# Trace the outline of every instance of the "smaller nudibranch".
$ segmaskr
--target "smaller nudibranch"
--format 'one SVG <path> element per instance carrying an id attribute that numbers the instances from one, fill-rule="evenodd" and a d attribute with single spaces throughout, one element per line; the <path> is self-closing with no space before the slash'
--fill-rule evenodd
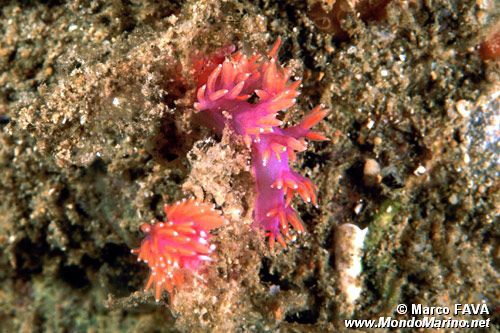
<path id="1" fill-rule="evenodd" d="M 138 256 L 138 261 L 144 261 L 151 270 L 145 289 L 151 289 L 154 284 L 156 302 L 159 302 L 161 294 L 164 288 L 169 294 L 171 302 L 172 300 L 174 289 L 179 287 L 184 283 L 184 271 L 196 271 L 204 261 L 212 261 L 211 254 L 215 249 L 215 245 L 209 243 L 210 230 L 223 226 L 224 220 L 220 213 L 211 206 L 192 199 L 185 199 L 172 205 L 164 205 L 166 221 L 152 224 L 143 223 L 140 228 L 146 235 L 139 248 L 130 251 Z"/>

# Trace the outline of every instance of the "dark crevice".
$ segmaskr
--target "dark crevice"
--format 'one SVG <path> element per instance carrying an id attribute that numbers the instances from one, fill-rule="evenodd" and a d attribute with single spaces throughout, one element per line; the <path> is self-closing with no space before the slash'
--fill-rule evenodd
<path id="1" fill-rule="evenodd" d="M 289 281 L 281 279 L 281 274 L 278 272 L 271 272 L 271 259 L 264 257 L 262 260 L 262 265 L 259 274 L 260 279 L 261 283 L 275 285 L 277 285 L 281 288 L 279 289 L 285 291 L 291 289 L 291 285 Z"/>
<path id="2" fill-rule="evenodd" d="M 367 186 L 364 181 L 364 161 L 358 160 L 352 164 L 350 168 L 346 170 L 346 174 L 349 182 L 352 187 L 352 191 L 355 191 L 363 195 L 363 197 L 368 197 L 373 200 L 377 202 L 381 202 L 383 198 L 380 187 Z"/>
<path id="3" fill-rule="evenodd" d="M 319 316 L 319 312 L 314 310 L 307 309 L 289 314 L 286 315 L 285 320 L 286 321 L 290 323 L 307 324 L 315 324 L 317 321 Z"/>
<path id="4" fill-rule="evenodd" d="M 162 196 L 158 194 L 154 194 L 151 198 L 149 205 L 150 209 L 154 212 L 157 211 L 158 206 L 161 202 L 162 200 Z"/>
<path id="5" fill-rule="evenodd" d="M 8 115 L 0 114 L 0 125 L 7 125 L 10 121 L 11 120 L 9 116 Z"/>
<path id="6" fill-rule="evenodd" d="M 130 250 L 127 246 L 123 244 L 108 243 L 101 249 L 100 259 L 104 262 L 108 264 L 112 267 L 120 267 L 120 263 L 117 259 L 130 256 Z"/>
<path id="7" fill-rule="evenodd" d="M 399 172 L 400 171 L 395 169 L 391 169 L 386 172 L 382 179 L 382 183 L 390 188 L 395 189 L 399 189 L 404 187 L 405 185 L 405 181 L 404 176 Z"/>
<path id="8" fill-rule="evenodd" d="M 73 288 L 77 289 L 81 289 L 90 286 L 90 281 L 87 276 L 86 272 L 84 268 L 76 265 L 62 265 L 59 269 L 59 278 L 68 284 Z"/>
<path id="9" fill-rule="evenodd" d="M 310 151 L 306 151 L 303 156 L 303 160 L 304 160 L 303 164 L 301 166 L 302 169 L 306 168 L 313 169 L 317 166 L 321 167 L 325 166 L 330 157 L 329 153 L 317 153 Z"/>
<path id="10" fill-rule="evenodd" d="M 130 256 L 130 249 L 124 244 L 107 243 L 101 251 L 100 258 L 101 260 L 114 269 L 106 270 L 105 273 L 107 280 L 112 292 L 119 297 L 124 297 L 128 295 L 139 288 L 142 283 L 142 277 L 146 275 L 147 267 L 137 262 L 134 256 Z M 138 274 L 138 272 L 144 272 L 144 274 Z"/>
<path id="11" fill-rule="evenodd" d="M 314 302 L 310 309 L 304 309 L 294 312 L 288 313 L 285 317 L 285 321 L 292 323 L 305 324 L 313 324 L 317 323 L 320 314 L 320 310 L 324 302 L 324 298 L 320 296 L 321 294 L 316 276 L 311 276 L 304 281 L 304 287 L 308 290 L 310 290 L 310 295 L 314 297 Z"/>
<path id="12" fill-rule="evenodd" d="M 183 144 L 186 140 L 183 140 L 183 133 L 179 132 L 174 120 L 170 117 L 165 117 L 162 122 L 161 126 L 157 135 L 152 140 L 152 149 L 151 154 L 158 159 L 168 162 L 172 162 L 176 160 L 181 156 L 185 156 L 188 150 L 188 148 Z"/>
<path id="13" fill-rule="evenodd" d="M 33 242 L 27 236 L 18 242 L 15 246 L 14 250 L 16 266 L 16 272 L 21 278 L 25 278 L 29 279 L 30 275 L 41 273 L 43 269 L 43 255 L 48 249 L 46 242 Z"/>
<path id="14" fill-rule="evenodd" d="M 131 168 L 124 170 L 125 176 L 130 182 L 133 182 L 139 179 L 144 177 L 146 174 L 146 170 L 143 168 L 137 167 L 135 168 Z"/>
<path id="15" fill-rule="evenodd" d="M 355 121 L 352 125 L 350 129 L 348 137 L 350 138 L 352 143 L 360 149 L 360 151 L 365 152 L 372 152 L 374 147 L 374 145 L 370 143 L 363 141 L 365 143 L 360 143 L 358 139 L 359 139 L 362 134 L 361 132 L 362 132 L 363 125 L 360 121 Z"/>

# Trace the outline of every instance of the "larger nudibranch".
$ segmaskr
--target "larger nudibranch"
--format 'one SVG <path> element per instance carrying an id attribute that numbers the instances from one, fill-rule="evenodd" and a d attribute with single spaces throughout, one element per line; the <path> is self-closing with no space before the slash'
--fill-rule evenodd
<path id="1" fill-rule="evenodd" d="M 154 284 L 156 301 L 159 301 L 162 290 L 166 289 L 170 295 L 170 302 L 172 299 L 174 287 L 179 287 L 183 282 L 183 270 L 196 271 L 203 261 L 211 261 L 210 255 L 216 247 L 208 243 L 209 231 L 222 225 L 224 220 L 214 208 L 206 204 L 190 199 L 178 202 L 172 205 L 165 205 L 164 210 L 168 220 L 164 222 L 149 224 L 145 223 L 141 225 L 141 230 L 147 235 L 139 248 L 131 251 L 138 256 L 138 261 L 143 261 L 150 267 L 151 271 L 145 290 L 149 290 Z"/>
<path id="2" fill-rule="evenodd" d="M 195 109 L 209 114 L 214 126 L 220 131 L 227 125 L 240 135 L 251 149 L 252 155 L 252 169 L 256 184 L 256 199 L 254 215 L 254 224 L 265 230 L 272 249 L 276 240 L 285 248 L 284 236 L 289 236 L 289 223 L 300 233 L 304 231 L 303 225 L 296 211 L 290 204 L 294 193 L 298 193 L 304 201 L 317 205 L 316 186 L 309 180 L 291 169 L 288 161 L 296 161 L 296 152 L 303 152 L 307 147 L 305 139 L 321 141 L 327 139 L 320 133 L 309 130 L 326 116 L 326 111 L 319 105 L 297 125 L 285 128 L 283 122 L 277 118 L 278 112 L 287 110 L 294 105 L 299 94 L 297 90 L 301 84 L 300 80 L 290 81 L 291 69 L 278 65 L 277 54 L 280 44 L 279 38 L 266 57 L 256 53 L 249 58 L 239 51 L 223 59 L 220 55 L 206 62 L 213 68 L 209 75 L 198 73 L 199 87 L 197 91 L 197 101 L 194 105 Z M 200 79 L 200 75 L 206 77 L 206 82 Z M 218 65 L 213 59 L 220 59 Z"/>

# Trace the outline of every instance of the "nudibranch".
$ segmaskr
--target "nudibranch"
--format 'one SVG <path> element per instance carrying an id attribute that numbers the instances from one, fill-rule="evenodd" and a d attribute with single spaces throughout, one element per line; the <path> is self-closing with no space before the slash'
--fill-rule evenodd
<path id="1" fill-rule="evenodd" d="M 236 134 L 241 136 L 251 151 L 252 172 L 255 179 L 256 197 L 254 216 L 254 224 L 265 231 L 272 249 L 276 241 L 286 248 L 284 237 L 290 237 L 290 225 L 299 233 L 304 232 L 302 221 L 290 202 L 296 192 L 304 201 L 317 206 L 316 187 L 310 180 L 291 169 L 290 163 L 296 161 L 296 153 L 305 151 L 307 147 L 306 139 L 316 141 L 326 140 L 324 134 L 310 130 L 328 114 L 322 106 L 317 106 L 297 125 L 286 127 L 283 121 L 279 119 L 279 112 L 288 110 L 293 107 L 299 94 L 300 80 L 291 80 L 292 69 L 279 65 L 277 56 L 281 41 L 279 38 L 267 55 L 255 54 L 249 57 L 240 51 L 225 56 L 220 52 L 195 63 L 195 78 L 198 83 L 195 106 L 196 112 L 204 112 L 210 120 L 210 125 L 221 132 L 228 125 Z M 225 52 L 235 50 L 226 48 Z"/>
<path id="2" fill-rule="evenodd" d="M 215 249 L 215 245 L 209 243 L 210 231 L 223 225 L 224 220 L 220 213 L 211 206 L 192 199 L 180 201 L 172 205 L 165 205 L 164 209 L 167 219 L 163 222 L 151 224 L 143 223 L 140 230 L 145 233 L 145 237 L 141 244 L 140 248 L 134 249 L 130 252 L 138 255 L 138 261 L 143 261 L 148 265 L 151 271 L 145 289 L 146 290 L 154 287 L 156 301 L 158 302 L 164 289 L 169 293 L 171 302 L 174 289 L 180 287 L 184 280 L 184 274 L 189 271 L 193 272 L 197 270 L 203 262 L 212 260 L 211 255 Z"/>

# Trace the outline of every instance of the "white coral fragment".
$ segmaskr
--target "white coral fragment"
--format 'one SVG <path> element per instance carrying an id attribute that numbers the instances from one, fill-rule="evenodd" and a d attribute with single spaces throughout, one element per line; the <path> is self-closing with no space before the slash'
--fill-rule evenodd
<path id="1" fill-rule="evenodd" d="M 349 307 L 352 307 L 361 294 L 362 289 L 360 276 L 362 268 L 363 245 L 368 229 L 361 230 L 358 226 L 347 223 L 338 226 L 335 231 L 335 249 L 336 267 L 339 277 L 338 287 L 344 295 L 346 300 L 349 304 Z"/>

